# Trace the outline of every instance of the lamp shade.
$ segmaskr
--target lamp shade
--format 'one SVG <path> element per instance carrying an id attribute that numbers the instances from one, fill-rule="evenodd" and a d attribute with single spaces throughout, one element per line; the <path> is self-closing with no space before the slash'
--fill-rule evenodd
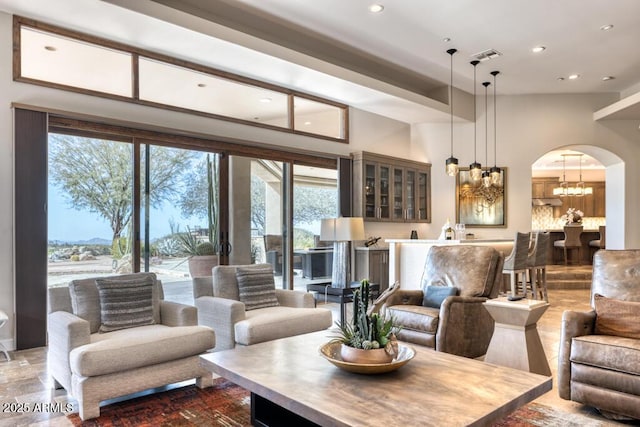
<path id="1" fill-rule="evenodd" d="M 363 240 L 365 239 L 363 218 L 359 217 L 341 217 L 337 218 L 321 219 L 320 239 L 327 241 L 346 241 Z"/>

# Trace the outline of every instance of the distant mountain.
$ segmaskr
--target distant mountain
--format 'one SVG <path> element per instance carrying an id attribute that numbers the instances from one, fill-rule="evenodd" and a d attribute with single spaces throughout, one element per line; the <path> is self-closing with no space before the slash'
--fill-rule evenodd
<path id="1" fill-rule="evenodd" d="M 106 239 L 95 237 L 88 240 L 66 241 L 57 240 L 49 241 L 49 244 L 58 245 L 74 245 L 81 246 L 102 245 L 111 246 L 112 242 Z"/>

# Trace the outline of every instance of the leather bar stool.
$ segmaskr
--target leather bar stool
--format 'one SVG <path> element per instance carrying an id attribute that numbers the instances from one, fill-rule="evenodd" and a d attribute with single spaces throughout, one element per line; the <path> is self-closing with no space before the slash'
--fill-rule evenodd
<path id="1" fill-rule="evenodd" d="M 580 236 L 581 236 L 583 229 L 582 225 L 577 226 L 575 225 L 565 225 L 563 229 L 564 230 L 565 240 L 558 240 L 554 242 L 554 247 L 563 248 L 564 252 L 564 257 L 565 265 L 568 265 L 569 263 L 568 251 L 577 249 L 578 255 L 578 265 L 582 264 L 581 263 L 581 251 L 582 245 Z"/>
<path id="2" fill-rule="evenodd" d="M 526 275 L 528 267 L 527 261 L 529 252 L 530 234 L 517 232 L 511 254 L 505 258 L 503 268 L 503 274 L 509 274 L 510 276 L 511 294 L 515 296 L 520 288 L 524 290 L 526 295 Z"/>
<path id="3" fill-rule="evenodd" d="M 7 315 L 4 311 L 0 310 L 0 328 L 1 328 L 5 325 L 8 320 L 9 319 Z M 8 362 L 11 359 L 7 350 L 5 346 L 1 343 L 0 344 L 0 352 L 4 353 L 5 356 Z"/>
<path id="4" fill-rule="evenodd" d="M 547 232 L 537 232 L 535 238 L 534 254 L 529 259 L 529 283 L 531 287 L 531 291 L 534 299 L 541 299 L 548 302 L 546 275 L 546 264 L 547 266 L 550 250 L 550 234 Z"/>

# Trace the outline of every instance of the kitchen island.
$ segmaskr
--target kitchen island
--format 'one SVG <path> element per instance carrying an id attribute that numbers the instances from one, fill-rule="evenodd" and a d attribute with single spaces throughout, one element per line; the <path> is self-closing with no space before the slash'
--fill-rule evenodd
<path id="1" fill-rule="evenodd" d="M 387 239 L 386 242 L 389 246 L 389 283 L 392 284 L 398 281 L 403 289 L 421 289 L 421 280 L 428 250 L 433 246 L 464 245 L 491 246 L 495 248 L 506 257 L 510 254 L 513 246 L 513 239 L 484 239 L 462 240 L 439 240 L 417 239 Z"/>

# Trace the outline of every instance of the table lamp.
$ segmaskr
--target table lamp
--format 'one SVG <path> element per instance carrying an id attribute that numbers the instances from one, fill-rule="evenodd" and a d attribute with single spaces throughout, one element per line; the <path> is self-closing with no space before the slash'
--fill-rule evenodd
<path id="1" fill-rule="evenodd" d="M 334 218 L 322 219 L 321 224 L 320 240 L 334 241 L 333 257 L 332 280 L 332 286 L 344 288 L 350 286 L 351 276 L 351 251 L 350 242 L 365 239 L 363 218 L 359 217 L 340 217 Z"/>

